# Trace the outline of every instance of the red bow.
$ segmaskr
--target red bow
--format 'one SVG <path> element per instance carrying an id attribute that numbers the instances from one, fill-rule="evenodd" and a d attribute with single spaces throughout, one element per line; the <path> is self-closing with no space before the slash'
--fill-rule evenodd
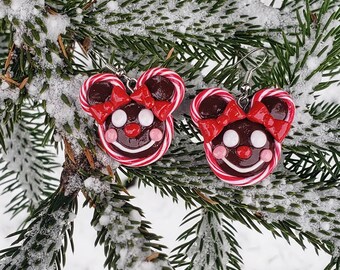
<path id="1" fill-rule="evenodd" d="M 289 122 L 282 120 L 278 120 L 274 118 L 273 117 L 269 112 L 267 108 L 263 103 L 259 102 L 255 102 L 248 114 L 247 117 L 250 120 L 264 125 L 265 127 L 272 135 L 278 142 L 283 142 L 281 141 L 285 138 L 289 131 L 291 125 Z"/>
<path id="2" fill-rule="evenodd" d="M 213 139 L 223 130 L 223 128 L 229 124 L 242 119 L 246 118 L 246 115 L 242 109 L 237 105 L 235 101 L 230 101 L 227 105 L 225 109 L 221 115 L 220 115 L 215 119 L 203 119 L 198 121 L 198 125 L 206 143 L 210 142 Z"/>
<path id="3" fill-rule="evenodd" d="M 130 98 L 140 104 L 151 110 L 152 110 L 153 113 L 159 120 L 164 121 L 171 112 L 173 108 L 173 104 L 171 102 L 165 101 L 158 101 L 153 98 L 150 91 L 149 90 L 146 85 L 141 85 L 135 92 L 130 95 Z"/>
<path id="4" fill-rule="evenodd" d="M 117 86 L 114 86 L 113 90 L 112 88 L 112 93 L 109 101 L 104 102 L 104 103 L 92 105 L 89 109 L 90 112 L 93 117 L 100 125 L 104 123 L 107 117 L 113 113 L 116 109 L 129 103 L 131 99 L 130 98 L 128 94 L 121 88 Z"/>

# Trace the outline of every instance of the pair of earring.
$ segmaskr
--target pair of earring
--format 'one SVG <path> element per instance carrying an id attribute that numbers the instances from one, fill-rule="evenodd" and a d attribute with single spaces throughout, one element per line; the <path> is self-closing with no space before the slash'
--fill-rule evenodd
<path id="1" fill-rule="evenodd" d="M 251 74 L 256 69 L 252 69 L 248 73 L 242 89 L 246 94 L 237 100 L 228 92 L 219 88 L 211 88 L 203 90 L 192 101 L 190 109 L 192 119 L 199 129 L 204 139 L 204 148 L 209 165 L 216 176 L 227 183 L 240 186 L 250 185 L 262 180 L 272 172 L 276 166 L 281 154 L 281 144 L 288 132 L 295 113 L 295 106 L 290 96 L 284 91 L 278 88 L 266 88 L 255 93 L 249 105 L 248 94 L 250 88 L 248 84 Z M 183 80 L 177 73 L 165 68 L 152 68 L 141 75 L 138 80 L 129 78 L 124 72 L 113 70 L 115 74 L 108 73 L 96 74 L 85 81 L 80 92 L 80 100 L 83 110 L 93 117 L 97 123 L 99 136 L 102 146 L 110 156 L 125 166 L 135 167 L 146 166 L 160 159 L 169 149 L 174 134 L 173 119 L 171 114 L 180 104 L 184 98 L 185 88 Z"/>

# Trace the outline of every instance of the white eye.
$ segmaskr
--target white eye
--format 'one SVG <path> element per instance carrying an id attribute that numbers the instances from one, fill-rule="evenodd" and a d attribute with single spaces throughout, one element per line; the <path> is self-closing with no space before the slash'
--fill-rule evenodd
<path id="1" fill-rule="evenodd" d="M 267 141 L 267 137 L 265 133 L 264 132 L 259 130 L 254 130 L 256 131 L 252 132 L 250 139 L 253 146 L 257 148 L 261 148 L 265 145 Z"/>
<path id="2" fill-rule="evenodd" d="M 240 139 L 238 133 L 234 130 L 228 130 L 224 133 L 223 138 L 223 142 L 225 146 L 230 147 L 234 147 L 239 143 Z"/>
<path id="3" fill-rule="evenodd" d="M 116 127 L 120 127 L 124 126 L 127 121 L 127 113 L 120 109 L 117 109 L 112 115 L 111 120 L 112 124 Z"/>
<path id="4" fill-rule="evenodd" d="M 154 119 L 154 116 L 152 111 L 148 109 L 142 109 L 139 114 L 138 117 L 139 123 L 143 126 L 149 126 L 153 123 Z"/>

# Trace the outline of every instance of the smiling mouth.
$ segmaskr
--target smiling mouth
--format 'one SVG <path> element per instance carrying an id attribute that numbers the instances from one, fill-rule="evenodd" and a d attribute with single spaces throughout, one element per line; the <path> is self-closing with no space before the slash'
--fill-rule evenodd
<path id="1" fill-rule="evenodd" d="M 255 170 L 261 166 L 264 162 L 263 160 L 259 160 L 258 162 L 253 165 L 249 167 L 243 168 L 237 166 L 232 163 L 224 157 L 222 159 L 226 165 L 227 165 L 232 169 L 238 172 L 243 173 L 247 173 Z"/>
<path id="2" fill-rule="evenodd" d="M 132 153 L 133 154 L 142 152 L 147 150 L 153 146 L 156 142 L 152 140 L 150 142 L 145 145 L 141 147 L 136 149 L 132 149 L 124 147 L 124 146 L 116 141 L 112 143 L 115 146 L 121 150 L 128 153 Z"/>

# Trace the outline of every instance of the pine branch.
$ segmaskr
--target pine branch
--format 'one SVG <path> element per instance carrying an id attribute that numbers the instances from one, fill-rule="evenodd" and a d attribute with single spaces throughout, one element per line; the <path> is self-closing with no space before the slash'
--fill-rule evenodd
<path id="1" fill-rule="evenodd" d="M 134 269 L 141 269 L 145 267 L 151 267 L 154 269 L 171 269 L 167 260 L 166 255 L 160 252 L 164 246 L 153 241 L 158 241 L 161 237 L 149 232 L 150 227 L 150 223 L 142 219 L 142 211 L 128 202 L 132 197 L 119 193 L 123 190 L 121 186 L 113 184 L 104 179 L 90 177 L 84 181 L 86 195 L 87 193 L 90 197 L 92 202 L 95 206 L 94 212 L 94 216 L 91 223 L 97 231 L 97 238 L 95 244 L 100 244 L 104 246 L 105 254 L 107 258 L 103 265 L 109 269 L 125 270 Z"/>
<path id="2" fill-rule="evenodd" d="M 234 235 L 235 230 L 231 224 L 220 216 L 219 213 L 205 209 L 197 208 L 187 215 L 184 219 L 182 225 L 195 222 L 190 228 L 185 231 L 178 237 L 177 241 L 188 241 L 175 248 L 172 252 L 175 253 L 172 257 L 172 263 L 175 268 L 186 267 L 182 269 L 212 269 L 216 270 L 233 269 L 241 269 L 242 259 L 238 251 L 239 247 Z"/>
<path id="3" fill-rule="evenodd" d="M 303 240 L 305 237 L 318 249 L 322 248 L 327 252 L 331 254 L 337 254 L 338 244 L 337 244 L 339 225 L 336 215 L 338 208 L 339 195 L 340 195 L 338 187 L 333 187 L 325 188 L 321 183 L 312 185 L 304 184 L 303 180 L 282 169 L 273 174 L 270 180 L 262 185 L 251 187 L 237 191 L 238 196 L 230 194 L 230 191 L 221 192 L 217 191 L 222 196 L 224 200 L 231 196 L 237 197 L 240 196 L 236 203 L 246 204 L 248 209 L 259 214 L 261 218 L 260 222 L 264 221 L 263 225 L 270 230 L 277 228 L 280 232 L 287 240 L 291 237 L 304 247 Z M 294 230 L 298 232 L 295 236 Z"/>
<path id="4" fill-rule="evenodd" d="M 7 134 L 4 143 L 5 147 L 0 159 L 1 169 L 3 174 L 0 178 L 0 185 L 4 186 L 3 193 L 12 192 L 17 192 L 7 206 L 8 208 L 7 212 L 12 212 L 13 216 L 26 209 L 31 212 L 37 207 L 41 200 L 52 194 L 57 188 L 57 179 L 51 176 L 55 169 L 60 165 L 55 161 L 56 157 L 50 145 L 45 148 L 41 147 L 44 137 L 44 131 L 45 127 L 41 119 L 44 114 L 39 111 L 39 107 L 27 101 L 22 106 L 20 112 L 20 120 L 17 120 L 17 123 L 10 123 L 11 128 L 7 128 Z M 3 130 L 6 128 L 3 125 Z"/>
<path id="5" fill-rule="evenodd" d="M 95 41 L 99 44 L 109 42 L 113 35 L 122 36 L 132 36 L 136 35 L 143 36 L 155 36 L 170 40 L 180 39 L 184 41 L 206 44 L 212 44 L 216 42 L 228 42 L 227 38 L 237 36 L 242 37 L 244 33 L 258 33 L 262 31 L 266 31 L 275 30 L 280 27 L 288 29 L 293 26 L 293 20 L 288 19 L 288 14 L 284 12 L 280 13 L 271 8 L 269 8 L 259 1 L 254 1 L 251 3 L 244 3 L 233 1 L 215 1 L 208 4 L 203 1 L 188 2 L 182 1 L 175 3 L 170 1 L 166 1 L 158 8 L 154 5 L 154 1 L 132 1 L 126 1 L 119 6 L 107 5 L 108 1 L 103 1 L 98 3 L 95 9 L 89 11 L 83 19 L 83 23 L 92 26 L 85 29 L 88 31 L 95 32 L 98 36 Z M 267 14 L 268 18 L 275 16 L 279 25 L 269 26 L 266 20 L 258 20 L 253 14 L 253 9 L 262 9 L 262 12 Z M 143 18 L 142 23 L 129 24 L 130 21 L 139 21 Z M 94 16 L 100 19 L 96 22 L 92 21 Z M 105 34 L 106 30 L 110 35 Z M 189 17 L 188 14 L 194 14 Z M 168 15 L 170 10 L 171 16 Z"/>
<path id="6" fill-rule="evenodd" d="M 64 197 L 61 193 L 56 192 L 41 204 L 41 205 L 30 219 L 27 228 L 16 232 L 9 236 L 17 236 L 17 240 L 13 242 L 12 247 L 0 251 L 0 269 L 35 269 L 39 270 L 54 269 L 61 269 L 61 265 L 65 265 L 65 253 L 69 240 L 73 249 L 72 239 L 73 225 L 73 221 L 76 211 L 76 201 L 74 197 Z"/>
<path id="7" fill-rule="evenodd" d="M 251 187 L 236 188 L 225 185 L 221 182 L 216 182 L 215 177 L 208 173 L 209 170 L 202 152 L 196 149 L 192 143 L 189 147 L 186 140 L 177 139 L 174 147 L 170 149 L 169 158 L 165 157 L 159 162 L 146 168 L 128 169 L 128 176 L 136 178 L 143 183 L 160 190 L 162 195 L 172 196 L 175 201 L 181 196 L 189 206 L 196 202 L 202 205 L 206 205 L 218 212 L 222 212 L 228 218 L 239 221 L 249 227 L 259 231 L 255 223 L 259 222 L 272 232 L 275 236 L 293 239 L 304 247 L 303 237 L 313 243 L 317 249 L 321 248 L 331 254 L 336 248 L 339 226 L 336 216 L 338 210 L 337 203 L 340 194 L 338 188 L 330 184 L 327 189 L 323 182 L 315 181 L 314 175 L 309 175 L 310 181 L 299 177 L 283 168 L 278 168 L 270 180 L 264 181 L 264 185 L 258 185 Z M 194 194 L 193 189 L 199 189 L 218 204 L 212 205 L 200 197 Z M 176 159 L 171 158 L 176 152 Z M 338 173 L 338 166 L 334 165 Z M 296 236 L 295 230 L 299 232 Z M 337 182 L 332 183 L 338 186 Z M 322 229 L 323 227 L 332 229 Z M 165 169 L 168 173 L 164 173 Z"/>

